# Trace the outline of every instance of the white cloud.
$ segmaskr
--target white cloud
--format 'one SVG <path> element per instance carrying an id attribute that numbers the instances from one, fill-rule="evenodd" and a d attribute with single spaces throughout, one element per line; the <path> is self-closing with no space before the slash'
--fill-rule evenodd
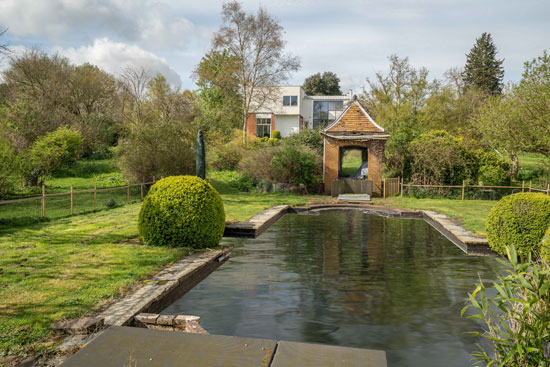
<path id="1" fill-rule="evenodd" d="M 178 73 L 169 66 L 164 58 L 159 57 L 152 53 L 135 46 L 119 42 L 114 42 L 105 37 L 94 41 L 92 45 L 66 49 L 58 48 L 55 50 L 62 55 L 67 57 L 76 64 L 89 63 L 97 65 L 106 71 L 119 76 L 123 70 L 128 67 L 133 68 L 138 68 L 142 67 L 154 74 L 160 73 L 165 76 L 170 84 L 177 87 L 181 86 L 181 79 Z"/>

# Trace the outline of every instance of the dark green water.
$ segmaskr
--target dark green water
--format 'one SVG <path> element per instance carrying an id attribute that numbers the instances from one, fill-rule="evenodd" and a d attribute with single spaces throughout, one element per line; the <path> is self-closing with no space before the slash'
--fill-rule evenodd
<path id="1" fill-rule="evenodd" d="M 229 261 L 166 310 L 167 314 L 188 314 L 201 316 L 201 324 L 209 333 L 317 343 L 386 350 L 389 366 L 471 366 L 470 352 L 476 349 L 476 339 L 464 333 L 480 329 L 475 321 L 460 317 L 460 312 L 479 275 L 484 280 L 493 280 L 500 268 L 494 258 L 468 256 L 422 220 L 391 219 L 351 212 L 334 212 L 317 215 L 287 215 L 256 239 L 224 239 L 223 244 L 236 246 Z"/>

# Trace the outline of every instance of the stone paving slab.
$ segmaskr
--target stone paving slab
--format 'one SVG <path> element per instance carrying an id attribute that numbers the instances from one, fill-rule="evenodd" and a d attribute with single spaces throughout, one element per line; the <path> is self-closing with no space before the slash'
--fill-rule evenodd
<path id="1" fill-rule="evenodd" d="M 82 367 L 86 366 L 117 367 L 131 366 L 144 367 L 184 367 L 268 367 L 271 361 L 273 353 L 276 347 L 276 340 L 244 338 L 229 336 L 193 334 L 186 333 L 127 327 L 111 327 L 63 363 L 62 367 Z"/>
<path id="2" fill-rule="evenodd" d="M 387 367 L 386 352 L 382 351 L 315 344 L 292 342 L 280 341 L 271 366 L 276 367 L 310 366 L 323 367 Z"/>
<path id="3" fill-rule="evenodd" d="M 243 237 L 256 238 L 289 211 L 290 205 L 277 205 L 279 206 L 274 206 L 254 215 L 250 219 L 245 222 L 226 224 L 224 232 L 224 237 Z"/>

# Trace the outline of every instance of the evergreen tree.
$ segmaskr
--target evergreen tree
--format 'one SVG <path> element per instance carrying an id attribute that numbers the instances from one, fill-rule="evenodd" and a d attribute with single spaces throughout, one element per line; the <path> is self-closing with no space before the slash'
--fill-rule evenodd
<path id="1" fill-rule="evenodd" d="M 502 93 L 503 82 L 504 71 L 502 67 L 503 60 L 497 60 L 496 56 L 497 52 L 496 47 L 493 42 L 490 33 L 483 33 L 481 37 L 477 38 L 474 46 L 467 55 L 467 59 L 463 76 L 466 87 L 469 88 L 473 87 L 481 90 L 493 95 Z"/>
<path id="2" fill-rule="evenodd" d="M 303 86 L 304 90 L 307 95 L 317 96 L 324 95 L 341 95 L 342 93 L 339 84 L 340 80 L 335 73 L 331 72 L 324 72 L 323 74 L 319 73 L 312 75 L 305 79 Z"/>

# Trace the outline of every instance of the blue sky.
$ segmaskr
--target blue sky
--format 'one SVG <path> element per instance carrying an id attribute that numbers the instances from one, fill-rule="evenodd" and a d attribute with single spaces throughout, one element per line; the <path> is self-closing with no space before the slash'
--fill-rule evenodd
<path id="1" fill-rule="evenodd" d="M 305 77 L 317 72 L 332 71 L 339 75 L 344 91 L 351 88 L 357 93 L 364 84 L 366 76 L 372 78 L 375 72 L 388 70 L 388 55 L 408 56 L 412 65 L 427 67 L 432 78 L 441 78 L 446 69 L 464 65 L 465 55 L 483 32 L 491 32 L 499 53 L 498 57 L 504 58 L 505 81 L 519 81 L 524 62 L 542 54 L 543 50 L 550 50 L 550 0 L 464 0 L 458 1 L 436 0 L 341 0 L 259 1 L 247 0 L 242 3 L 247 11 L 256 11 L 260 4 L 279 20 L 285 31 L 287 51 L 300 57 L 302 68 L 288 83 L 301 85 Z M 75 63 L 91 62 L 116 75 L 126 66 L 144 66 L 152 71 L 164 73 L 170 82 L 183 88 L 195 88 L 191 76 L 193 69 L 210 46 L 211 35 L 219 28 L 222 1 L 204 0 L 187 1 L 109 0 L 0 0 L 0 26 L 9 28 L 4 39 L 16 53 L 27 47 L 33 47 L 49 52 L 57 52 L 68 57 Z"/>

